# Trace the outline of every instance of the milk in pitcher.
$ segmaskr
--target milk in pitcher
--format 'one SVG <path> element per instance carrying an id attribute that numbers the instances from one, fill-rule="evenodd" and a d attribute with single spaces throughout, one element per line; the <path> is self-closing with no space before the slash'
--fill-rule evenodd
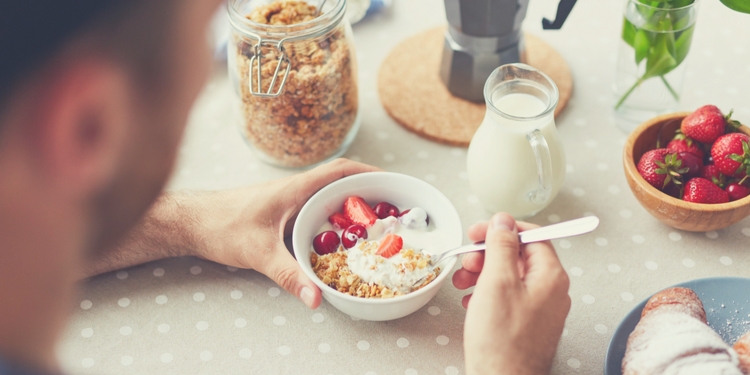
<path id="1" fill-rule="evenodd" d="M 541 211 L 557 194 L 565 177 L 565 158 L 554 122 L 554 108 L 550 109 L 550 105 L 556 105 L 557 98 L 546 97 L 526 87 L 515 90 L 506 86 L 492 92 L 485 91 L 488 107 L 486 117 L 474 136 L 469 147 L 467 158 L 467 169 L 472 190 L 487 209 L 493 212 L 507 212 L 517 218 L 529 217 Z"/>

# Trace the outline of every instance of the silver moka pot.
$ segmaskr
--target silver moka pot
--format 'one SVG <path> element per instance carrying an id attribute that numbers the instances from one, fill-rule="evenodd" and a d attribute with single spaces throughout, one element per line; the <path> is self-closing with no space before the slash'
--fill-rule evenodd
<path id="1" fill-rule="evenodd" d="M 521 62 L 524 50 L 521 26 L 527 10 L 528 0 L 444 0 L 449 27 L 446 33 L 440 73 L 441 79 L 453 95 L 470 101 L 484 102 L 483 90 L 484 83 L 494 69 L 504 64 Z M 553 22 L 545 18 L 542 22 L 544 29 L 560 29 L 577 0 L 561 0 L 558 7 L 556 18 Z"/>

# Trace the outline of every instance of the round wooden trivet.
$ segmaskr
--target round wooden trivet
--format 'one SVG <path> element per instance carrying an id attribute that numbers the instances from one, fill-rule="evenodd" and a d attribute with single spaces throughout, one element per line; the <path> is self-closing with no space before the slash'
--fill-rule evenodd
<path id="1" fill-rule="evenodd" d="M 483 120 L 485 113 L 485 105 L 464 100 L 451 95 L 439 77 L 439 71 L 444 40 L 445 27 L 440 27 L 417 34 L 397 45 L 383 63 L 379 72 L 378 83 L 379 96 L 385 109 L 399 124 L 421 136 L 434 141 L 455 146 L 468 146 L 473 135 Z M 567 64 L 559 53 L 543 41 L 529 34 L 525 34 L 526 56 L 526 63 L 544 72 L 557 84 L 560 96 L 555 115 L 559 114 L 568 103 L 572 92 L 572 76 Z"/>

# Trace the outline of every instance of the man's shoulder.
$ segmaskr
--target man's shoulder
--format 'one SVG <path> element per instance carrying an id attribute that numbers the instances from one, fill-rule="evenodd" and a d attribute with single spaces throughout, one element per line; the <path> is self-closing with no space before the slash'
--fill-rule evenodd
<path id="1" fill-rule="evenodd" d="M 9 363 L 2 358 L 0 358 L 0 375 L 63 375 L 59 373 L 40 372 L 40 371 Z"/>

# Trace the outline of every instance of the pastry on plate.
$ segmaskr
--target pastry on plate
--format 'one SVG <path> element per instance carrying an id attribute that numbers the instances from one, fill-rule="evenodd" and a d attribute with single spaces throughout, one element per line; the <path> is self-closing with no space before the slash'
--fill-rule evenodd
<path id="1" fill-rule="evenodd" d="M 649 300 L 643 310 L 641 318 L 634 331 L 630 334 L 622 366 L 622 375 L 743 375 L 738 367 L 739 361 L 736 352 L 711 328 L 706 323 L 706 314 L 701 301 L 692 289 L 676 287 L 667 289 L 656 294 Z"/>
<path id="2" fill-rule="evenodd" d="M 740 368 L 745 375 L 750 375 L 750 332 L 747 332 L 740 338 L 736 341 L 733 347 L 737 354 L 739 359 Z"/>

